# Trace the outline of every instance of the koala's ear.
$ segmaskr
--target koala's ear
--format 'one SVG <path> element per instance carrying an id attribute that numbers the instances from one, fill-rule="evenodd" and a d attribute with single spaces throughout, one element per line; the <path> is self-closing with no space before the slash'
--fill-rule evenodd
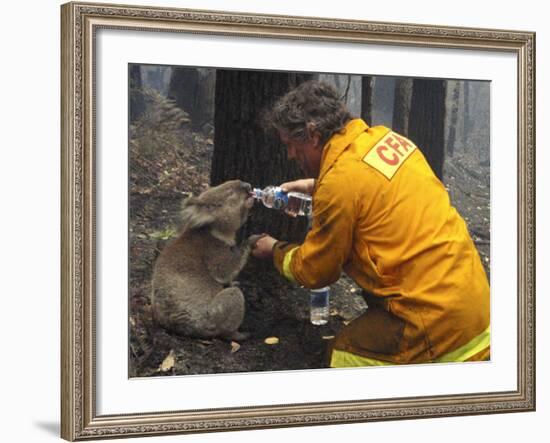
<path id="1" fill-rule="evenodd" d="M 190 197 L 185 200 L 182 206 L 182 211 L 181 215 L 182 219 L 183 231 L 186 231 L 203 227 L 212 224 L 215 220 L 214 214 L 209 209 L 206 205 L 201 204 L 200 200 L 195 197 Z"/>

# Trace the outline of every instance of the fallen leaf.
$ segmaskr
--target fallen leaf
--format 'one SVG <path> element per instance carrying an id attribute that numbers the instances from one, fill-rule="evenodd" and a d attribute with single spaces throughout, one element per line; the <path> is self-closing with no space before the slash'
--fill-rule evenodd
<path id="1" fill-rule="evenodd" d="M 329 336 L 322 336 L 322 339 L 325 340 L 330 340 L 335 338 L 335 336 L 333 335 Z"/>
<path id="2" fill-rule="evenodd" d="M 277 337 L 269 337 L 265 339 L 264 342 L 265 343 L 269 345 L 274 345 L 279 343 L 279 338 Z"/>
<path id="3" fill-rule="evenodd" d="M 241 345 L 238 343 L 234 341 L 232 341 L 231 344 L 231 353 L 235 353 L 236 352 L 240 349 Z"/>
<path id="4" fill-rule="evenodd" d="M 158 372 L 166 372 L 170 370 L 174 367 L 176 359 L 175 358 L 175 354 L 174 350 L 171 350 L 167 356 L 163 361 L 159 367 L 157 371 Z"/>
<path id="5" fill-rule="evenodd" d="M 350 292 L 353 293 L 357 292 L 357 288 L 352 288 L 351 287 Z"/>
<path id="6" fill-rule="evenodd" d="M 151 233 L 149 235 L 150 238 L 158 240 L 167 240 L 177 235 L 177 231 L 176 230 L 172 228 L 168 228 L 168 229 Z"/>

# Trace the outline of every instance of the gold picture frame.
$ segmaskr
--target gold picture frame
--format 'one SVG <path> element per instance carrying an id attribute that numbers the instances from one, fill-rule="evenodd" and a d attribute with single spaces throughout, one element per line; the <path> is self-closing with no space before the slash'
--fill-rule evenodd
<path id="1" fill-rule="evenodd" d="M 527 32 L 313 18 L 82 3 L 64 4 L 61 9 L 62 25 L 62 129 L 62 206 L 61 399 L 61 436 L 69 441 L 102 438 L 204 432 L 419 418 L 529 411 L 535 410 L 535 33 Z M 368 43 L 431 48 L 470 49 L 514 53 L 517 57 L 518 96 L 517 191 L 518 195 L 517 234 L 517 338 L 517 390 L 502 392 L 314 403 L 139 413 L 128 411 L 119 415 L 96 415 L 95 337 L 96 243 L 95 213 L 96 209 L 95 128 L 95 36 L 98 29 L 189 33 L 335 42 Z"/>

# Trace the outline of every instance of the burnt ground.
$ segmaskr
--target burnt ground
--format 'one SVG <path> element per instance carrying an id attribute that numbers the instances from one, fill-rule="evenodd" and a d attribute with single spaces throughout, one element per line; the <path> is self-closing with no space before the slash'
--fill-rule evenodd
<path id="1" fill-rule="evenodd" d="M 488 278 L 490 278 L 490 167 L 488 162 L 478 162 L 476 156 L 465 154 L 446 159 L 444 167 L 444 182 L 450 196 L 453 205 L 465 220 L 472 239 L 476 246 Z"/>
<path id="2" fill-rule="evenodd" d="M 172 335 L 157 327 L 152 320 L 150 300 L 152 272 L 154 261 L 166 243 L 177 234 L 178 215 L 182 200 L 191 193 L 198 194 L 207 187 L 212 148 L 212 133 L 193 133 L 188 126 L 185 116 L 181 115 L 180 122 L 169 129 L 163 128 L 161 133 L 145 125 L 132 127 L 130 177 L 130 284 L 129 291 L 130 377 L 288 370 L 321 368 L 326 366 L 325 355 L 327 343 L 345 324 L 363 312 L 366 306 L 356 285 L 345 275 L 331 287 L 331 306 L 329 323 L 322 326 L 314 326 L 309 321 L 309 295 L 307 290 L 295 287 L 278 275 L 270 264 L 252 258 L 237 279 L 246 299 L 246 314 L 241 330 L 250 332 L 250 339 L 238 343 L 232 343 L 219 339 L 203 340 Z M 445 182 L 455 206 L 466 220 L 487 271 L 489 271 L 489 169 L 466 156 L 448 159 L 445 164 Z M 277 344 L 267 344 L 266 339 L 276 337 Z M 175 112 L 170 106 L 164 104 L 166 112 Z"/>

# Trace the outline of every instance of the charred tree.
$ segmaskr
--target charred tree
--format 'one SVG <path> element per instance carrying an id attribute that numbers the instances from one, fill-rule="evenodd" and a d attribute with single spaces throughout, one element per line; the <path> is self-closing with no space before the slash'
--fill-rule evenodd
<path id="1" fill-rule="evenodd" d="M 466 81 L 464 84 L 464 114 L 463 123 L 464 145 L 464 151 L 465 153 L 469 151 L 471 146 L 471 138 L 473 126 L 472 111 L 472 104 L 473 100 L 471 96 L 472 82 Z"/>
<path id="2" fill-rule="evenodd" d="M 460 95 L 460 82 L 456 81 L 453 86 L 452 92 L 451 103 L 451 113 L 449 123 L 449 135 L 447 141 L 447 151 L 449 156 L 453 158 L 457 136 L 458 114 L 459 103 Z"/>
<path id="3" fill-rule="evenodd" d="M 413 82 L 413 90 L 411 102 L 411 110 L 409 120 L 409 125 L 408 136 L 421 150 L 438 178 L 442 179 L 443 175 L 444 149 L 445 105 L 446 85 L 444 80 L 415 79 Z"/>
<path id="4" fill-rule="evenodd" d="M 342 97 L 342 101 L 346 104 L 348 103 L 349 99 L 349 94 L 351 86 L 352 78 L 352 76 L 351 75 L 347 75 L 346 78 L 346 85 L 344 93 Z"/>
<path id="5" fill-rule="evenodd" d="M 262 127 L 260 117 L 262 111 L 270 107 L 276 99 L 311 77 L 304 74 L 228 70 L 217 70 L 216 77 L 214 151 L 211 172 L 211 184 L 216 185 L 231 179 L 240 179 L 261 188 L 271 184 L 277 185 L 287 181 L 303 178 L 301 172 L 293 161 L 288 161 L 285 147 L 281 144 L 277 134 L 267 133 Z M 294 219 L 256 204 L 251 216 L 244 230 L 244 234 L 255 232 L 266 232 L 277 238 L 293 241 L 303 241 L 307 227 L 307 220 L 300 218 Z"/>
<path id="6" fill-rule="evenodd" d="M 392 129 L 396 132 L 407 136 L 409 131 L 409 120 L 413 87 L 413 80 L 409 78 L 398 78 L 395 83 L 394 104 L 393 108 Z"/>
<path id="7" fill-rule="evenodd" d="M 192 125 L 195 130 L 199 129 L 207 123 L 211 123 L 213 116 L 214 99 L 213 95 L 215 78 L 215 73 L 214 69 L 173 67 L 167 97 L 175 101 L 177 105 L 187 113 L 191 119 Z"/>
<path id="8" fill-rule="evenodd" d="M 373 124 L 372 123 L 373 95 L 375 79 L 371 76 L 362 76 L 361 81 L 361 118 L 369 125 Z"/>
<path id="9" fill-rule="evenodd" d="M 129 112 L 130 114 L 130 123 L 133 123 L 139 119 L 145 112 L 145 101 L 142 89 L 141 65 L 133 64 L 129 68 L 129 82 L 130 108 Z"/>

